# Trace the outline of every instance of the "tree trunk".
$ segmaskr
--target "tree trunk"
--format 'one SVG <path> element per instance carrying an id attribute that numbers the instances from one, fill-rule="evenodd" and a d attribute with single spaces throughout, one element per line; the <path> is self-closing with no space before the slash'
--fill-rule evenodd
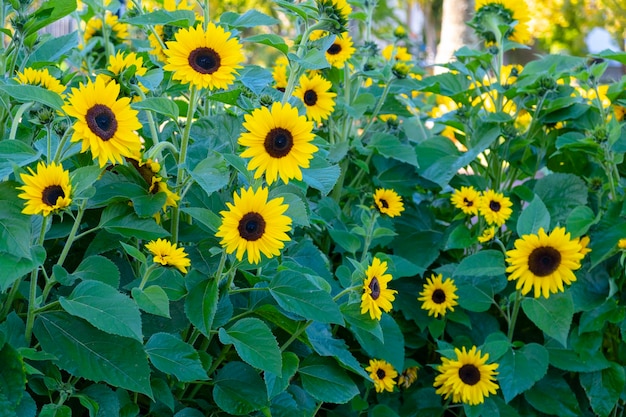
<path id="1" fill-rule="evenodd" d="M 466 24 L 473 17 L 474 9 L 474 0 L 443 0 L 442 20 L 440 40 L 435 59 L 435 64 L 441 64 L 449 62 L 453 57 L 454 52 L 464 45 L 469 45 L 476 42 L 473 30 Z M 445 68 L 437 66 L 434 71 L 437 73 L 446 72 Z"/>

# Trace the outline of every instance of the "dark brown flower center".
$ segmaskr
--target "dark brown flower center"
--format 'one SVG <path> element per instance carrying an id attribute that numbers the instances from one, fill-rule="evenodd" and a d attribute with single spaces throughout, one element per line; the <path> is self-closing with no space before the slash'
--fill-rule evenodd
<path id="1" fill-rule="evenodd" d="M 380 284 L 377 277 L 373 277 L 370 282 L 369 287 L 371 291 L 371 296 L 373 300 L 377 300 L 379 298 L 381 290 L 380 288 Z"/>
<path id="2" fill-rule="evenodd" d="M 385 378 L 386 374 L 384 370 L 379 368 L 379 369 L 376 370 L 376 376 L 379 378 L 377 379 L 383 380 Z"/>
<path id="3" fill-rule="evenodd" d="M 445 292 L 441 289 L 437 289 L 433 291 L 432 296 L 431 298 L 433 302 L 437 304 L 441 304 L 445 302 L 446 300 L 446 296 Z"/>
<path id="4" fill-rule="evenodd" d="M 466 198 L 464 198 L 463 200 L 463 204 L 464 203 L 466 207 L 472 207 L 474 203 Z"/>
<path id="5" fill-rule="evenodd" d="M 255 241 L 261 238 L 264 234 L 266 224 L 264 218 L 258 213 L 254 212 L 250 212 L 245 214 L 239 222 L 238 229 L 240 236 L 244 239 L 248 241 Z"/>
<path id="6" fill-rule="evenodd" d="M 458 374 L 462 382 L 468 385 L 473 385 L 477 384 L 480 380 L 480 372 L 477 367 L 471 364 L 465 364 L 459 369 Z"/>
<path id="7" fill-rule="evenodd" d="M 551 247 L 545 246 L 547 247 L 539 247 L 534 249 L 529 256 L 528 261 L 528 268 L 536 277 L 543 277 L 549 275 L 558 269 L 561 262 L 561 255 L 559 251 Z"/>
<path id="8" fill-rule="evenodd" d="M 114 112 L 107 106 L 102 104 L 96 104 L 87 111 L 85 118 L 87 124 L 91 131 L 104 141 L 110 140 L 115 135 L 118 125 Z"/>
<path id="9" fill-rule="evenodd" d="M 293 141 L 293 137 L 290 131 L 282 128 L 273 128 L 267 135 L 264 142 L 265 149 L 270 156 L 274 158 L 281 158 L 288 155 L 294 144 Z"/>
<path id="10" fill-rule="evenodd" d="M 499 202 L 495 201 L 490 201 L 489 203 L 489 207 L 491 211 L 495 212 L 499 212 L 501 209 L 501 205 Z"/>
<path id="11" fill-rule="evenodd" d="M 211 48 L 202 47 L 194 49 L 189 55 L 188 60 L 190 66 L 197 72 L 204 74 L 211 74 L 215 72 L 220 68 L 221 62 L 220 55 Z"/>
<path id="12" fill-rule="evenodd" d="M 52 185 L 45 188 L 42 193 L 42 202 L 47 205 L 52 207 L 52 206 L 56 205 L 58 198 L 65 198 L 65 194 L 62 187 L 59 185 Z"/>
<path id="13" fill-rule="evenodd" d="M 313 106 L 317 103 L 318 97 L 317 93 L 313 90 L 308 90 L 303 94 L 303 99 L 304 103 L 308 106 Z"/>
<path id="14" fill-rule="evenodd" d="M 342 46 L 337 43 L 333 43 L 329 49 L 328 48 L 327 53 L 332 54 L 330 55 L 335 55 L 340 53 L 342 49 L 341 47 Z"/>
<path id="15" fill-rule="evenodd" d="M 386 200 L 382 199 L 378 200 L 380 201 L 380 205 L 384 208 L 389 208 L 389 206 Z"/>

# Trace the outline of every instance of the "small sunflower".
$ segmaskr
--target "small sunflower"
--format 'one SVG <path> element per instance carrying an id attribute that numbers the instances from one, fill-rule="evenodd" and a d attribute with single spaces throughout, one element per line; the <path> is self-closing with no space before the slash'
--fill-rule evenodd
<path id="1" fill-rule="evenodd" d="M 461 209 L 465 214 L 474 215 L 478 214 L 478 204 L 480 196 L 480 193 L 472 187 L 468 187 L 462 186 L 460 190 L 455 190 L 451 197 L 451 201 L 453 205 L 457 208 Z"/>
<path id="2" fill-rule="evenodd" d="M 116 55 L 111 55 L 109 58 L 109 63 L 107 67 L 107 70 L 113 73 L 117 77 L 121 76 L 125 71 L 134 66 L 135 70 L 134 75 L 139 76 L 143 76 L 147 73 L 147 69 L 143 65 L 143 58 L 132 52 L 126 54 L 119 50 Z M 139 88 L 145 93 L 149 90 L 144 87 L 141 83 L 138 83 Z M 105 74 L 100 75 L 104 78 L 106 82 L 110 81 L 112 78 Z"/>
<path id="3" fill-rule="evenodd" d="M 384 360 L 370 359 L 369 362 L 369 366 L 364 369 L 368 372 L 373 381 L 376 392 L 381 393 L 385 391 L 393 392 L 396 383 L 395 379 L 398 375 L 397 371 L 393 367 L 393 366 Z"/>
<path id="4" fill-rule="evenodd" d="M 618 244 L 618 248 L 621 249 L 626 249 L 626 238 L 621 238 L 623 239 L 619 239 Z"/>
<path id="5" fill-rule="evenodd" d="M 364 292 L 361 298 L 361 314 L 369 313 L 372 320 L 376 319 L 380 320 L 382 316 L 381 309 L 388 313 L 392 308 L 392 302 L 394 301 L 397 291 L 387 288 L 387 284 L 392 280 L 391 274 L 387 274 L 387 262 L 381 262 L 378 258 L 374 258 L 371 265 L 366 269 L 366 278 L 363 285 Z"/>
<path id="6" fill-rule="evenodd" d="M 313 74 L 310 78 L 305 75 L 301 76 L 299 81 L 300 85 L 295 90 L 293 95 L 301 100 L 305 106 L 307 118 L 319 122 L 328 118 L 333 111 L 335 106 L 334 98 L 336 97 L 336 93 L 330 91 L 332 84 L 321 76 L 317 74 Z"/>
<path id="7" fill-rule="evenodd" d="M 166 42 L 167 48 L 164 52 L 167 56 L 167 64 L 162 68 L 173 73 L 173 79 L 194 85 L 199 88 L 220 89 L 225 89 L 234 83 L 237 72 L 244 60 L 241 43 L 235 38 L 231 38 L 231 33 L 226 31 L 221 27 L 209 22 L 207 30 L 203 30 L 202 25 L 198 25 L 194 28 L 180 29 L 175 35 L 175 41 Z"/>
<path id="8" fill-rule="evenodd" d="M 182 273 L 187 273 L 187 267 L 191 266 L 191 262 L 188 258 L 188 256 L 185 252 L 184 248 L 177 248 L 177 245 L 172 243 L 167 240 L 158 238 L 156 241 L 151 241 L 145 246 L 153 255 L 154 262 L 164 266 L 171 266 L 177 268 Z"/>
<path id="9" fill-rule="evenodd" d="M 514 242 L 515 249 L 506 252 L 506 262 L 510 265 L 505 269 L 509 275 L 508 280 L 517 280 L 516 289 L 520 290 L 523 295 L 527 294 L 534 286 L 534 297 L 538 298 L 542 295 L 548 299 L 551 293 L 564 292 L 564 283 L 569 284 L 577 279 L 573 272 L 581 267 L 580 261 L 585 256 L 581 252 L 581 246 L 577 239 L 571 239 L 565 228 L 556 227 L 549 235 L 545 233 L 544 228 L 540 228 L 537 234 L 526 234 Z"/>
<path id="10" fill-rule="evenodd" d="M 267 183 L 271 185 L 279 176 L 285 184 L 294 178 L 302 181 L 301 168 L 308 168 L 314 152 L 318 150 L 316 146 L 310 143 L 314 138 L 313 123 L 298 114 L 298 110 L 288 103 L 282 104 L 277 102 L 272 105 L 271 109 L 264 107 L 255 110 L 249 115 L 245 115 L 245 121 L 242 126 L 249 131 L 239 136 L 238 143 L 248 148 L 240 155 L 244 158 L 250 158 L 247 169 L 255 171 L 254 178 L 258 178 L 265 173 Z"/>
<path id="11" fill-rule="evenodd" d="M 478 211 L 485 219 L 489 225 L 495 225 L 499 227 L 503 225 L 508 220 L 512 213 L 512 208 L 511 210 L 512 203 L 509 198 L 506 197 L 501 193 L 496 192 L 492 190 L 486 190 L 480 197 L 478 201 Z"/>
<path id="12" fill-rule="evenodd" d="M 68 115 L 77 118 L 73 126 L 74 132 L 71 139 L 72 142 L 82 141 L 82 147 L 81 152 L 91 151 L 94 160 L 98 159 L 100 167 L 104 167 L 108 161 L 112 163 L 123 162 L 123 157 L 132 157 L 138 154 L 142 145 L 139 137 L 134 131 L 141 127 L 137 117 L 137 111 L 130 108 L 130 98 L 118 98 L 121 86 L 114 81 L 108 83 L 100 76 L 93 82 L 89 81 L 86 85 L 81 83 L 79 88 L 72 88 L 72 92 L 63 108 Z"/>
<path id="13" fill-rule="evenodd" d="M 381 52 L 382 55 L 386 60 L 391 61 L 392 59 L 396 61 L 412 61 L 412 56 L 408 52 L 406 47 L 398 46 L 391 44 L 385 47 Z"/>
<path id="14" fill-rule="evenodd" d="M 35 69 L 28 67 L 22 72 L 17 72 L 15 79 L 18 83 L 25 85 L 33 85 L 42 87 L 61 95 L 65 92 L 65 87 L 57 79 L 52 76 L 46 68 L 40 69 Z"/>
<path id="15" fill-rule="evenodd" d="M 508 28 L 504 35 L 504 37 L 521 44 L 529 44 L 531 40 L 532 36 L 529 29 L 530 15 L 528 6 L 525 0 L 476 0 L 475 7 L 476 13 L 472 21 L 473 25 L 477 28 L 477 33 L 487 42 L 496 42 L 499 36 L 499 26 L 508 26 Z M 493 33 L 497 31 L 498 35 Z"/>
<path id="16" fill-rule="evenodd" d="M 454 306 L 458 305 L 457 301 L 458 297 L 456 293 L 457 289 L 452 279 L 448 278 L 444 281 L 443 280 L 442 274 L 436 275 L 433 274 L 430 278 L 427 278 L 427 283 L 423 286 L 423 291 L 419 293 L 418 301 L 422 301 L 422 309 L 428 310 L 428 316 L 435 315 L 433 317 L 444 316 L 448 310 L 454 311 Z"/>
<path id="17" fill-rule="evenodd" d="M 374 200 L 376 207 L 380 213 L 385 214 L 391 217 L 399 216 L 404 209 L 403 203 L 401 198 L 394 190 L 381 188 L 376 190 L 374 194 Z"/>
<path id="18" fill-rule="evenodd" d="M 496 226 L 492 226 L 486 229 L 485 229 L 482 235 L 478 237 L 478 241 L 481 243 L 485 243 L 491 241 L 495 236 Z"/>
<path id="19" fill-rule="evenodd" d="M 163 206 L 161 207 L 164 212 L 168 207 L 176 207 L 180 198 L 180 196 L 170 190 L 166 181 L 164 181 L 162 177 L 156 175 L 152 177 L 151 185 L 149 191 L 150 193 L 155 194 L 162 192 L 166 194 L 166 200 Z"/>
<path id="20" fill-rule="evenodd" d="M 327 50 L 325 55 L 328 62 L 331 66 L 342 69 L 344 67 L 344 63 L 352 57 L 356 50 L 353 46 L 353 42 L 348 32 L 344 32 L 344 33 L 336 35 L 334 42 Z M 316 40 L 328 36 L 328 32 L 322 31 L 314 31 L 309 39 Z"/>
<path id="21" fill-rule="evenodd" d="M 122 43 L 130 38 L 128 30 L 128 24 L 120 22 L 118 16 L 111 13 L 107 12 L 105 16 L 105 23 L 109 29 L 108 33 L 114 44 L 118 44 Z M 92 38 L 98 36 L 102 36 L 102 28 L 103 26 L 101 18 L 94 17 L 87 22 L 83 35 L 83 39 L 85 44 Z"/>
<path id="22" fill-rule="evenodd" d="M 410 387 L 417 379 L 418 375 L 418 367 L 414 366 L 406 369 L 399 375 L 397 383 L 399 387 L 406 389 Z"/>
<path id="23" fill-rule="evenodd" d="M 446 400 L 452 395 L 452 401 L 456 403 L 461 402 L 471 405 L 476 405 L 484 402 L 484 398 L 496 393 L 498 386 L 495 380 L 496 370 L 499 364 L 486 364 L 489 358 L 489 354 L 482 355 L 480 350 L 473 346 L 468 352 L 464 346 L 461 350 L 455 348 L 456 359 L 442 358 L 442 364 L 436 369 L 441 373 L 435 377 L 433 387 L 438 388 L 435 393 L 442 394 Z"/>
<path id="24" fill-rule="evenodd" d="M 284 92 L 287 86 L 288 82 L 288 74 L 289 62 L 287 56 L 281 55 L 276 61 L 273 67 L 272 72 L 272 76 L 274 80 L 274 88 Z"/>
<path id="25" fill-rule="evenodd" d="M 288 208 L 288 204 L 283 204 L 283 197 L 278 197 L 268 201 L 268 189 L 261 187 L 255 192 L 251 187 L 247 189 L 241 189 L 240 194 L 234 193 L 234 204 L 226 203 L 229 211 L 221 211 L 222 222 L 215 236 L 222 238 L 220 243 L 230 255 L 236 250 L 236 259 L 241 260 L 246 252 L 249 263 L 254 264 L 259 263 L 261 259 L 260 252 L 269 258 L 279 255 L 284 243 L 291 239 L 287 234 L 291 229 L 291 219 L 284 214 Z"/>
<path id="26" fill-rule="evenodd" d="M 30 174 L 21 174 L 20 177 L 25 185 L 17 188 L 24 192 L 17 196 L 27 201 L 21 213 L 32 215 L 42 214 L 43 216 L 47 216 L 51 213 L 69 206 L 71 203 L 71 185 L 68 172 L 59 164 L 52 163 L 47 166 L 42 162 L 38 162 L 36 173 L 28 166 Z"/>

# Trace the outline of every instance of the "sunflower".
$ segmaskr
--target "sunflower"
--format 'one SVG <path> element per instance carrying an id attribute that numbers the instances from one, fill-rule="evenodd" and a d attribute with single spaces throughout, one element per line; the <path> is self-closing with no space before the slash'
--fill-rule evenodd
<path id="1" fill-rule="evenodd" d="M 512 214 L 511 203 L 510 199 L 506 197 L 501 193 L 496 192 L 492 190 L 487 190 L 482 194 L 478 200 L 478 211 L 485 219 L 489 225 L 494 225 L 501 227 Z"/>
<path id="2" fill-rule="evenodd" d="M 129 39 L 128 24 L 120 22 L 118 16 L 106 11 L 105 19 L 105 23 L 110 30 L 108 32 L 113 44 L 119 44 Z M 102 28 L 103 26 L 101 18 L 93 17 L 87 23 L 83 35 L 83 39 L 85 44 L 92 38 L 98 36 L 102 36 Z"/>
<path id="3" fill-rule="evenodd" d="M 398 61 L 412 61 L 412 56 L 408 52 L 406 47 L 398 46 L 391 44 L 385 47 L 381 52 L 382 55 L 386 60 L 391 61 L 392 59 Z"/>
<path id="4" fill-rule="evenodd" d="M 49 71 L 45 68 L 41 69 L 35 69 L 28 67 L 22 72 L 18 72 L 14 79 L 19 83 L 25 85 L 32 85 L 39 86 L 56 93 L 62 95 L 66 88 L 57 79 L 50 75 Z"/>
<path id="5" fill-rule="evenodd" d="M 455 190 L 451 197 L 451 202 L 455 207 L 461 209 L 465 213 L 470 215 L 474 215 L 478 213 L 478 204 L 480 196 L 480 193 L 472 187 L 468 187 L 462 186 L 460 190 Z"/>
<path id="6" fill-rule="evenodd" d="M 394 380 L 398 375 L 397 371 L 393 367 L 393 366 L 384 360 L 370 359 L 369 362 L 369 366 L 364 369 L 368 372 L 373 381 L 376 392 L 381 393 L 385 391 L 393 392 L 396 381 Z"/>
<path id="7" fill-rule="evenodd" d="M 187 267 L 191 266 L 191 262 L 188 258 L 188 256 L 185 252 L 184 248 L 177 248 L 177 245 L 170 242 L 160 238 L 155 241 L 151 241 L 145 246 L 153 255 L 153 261 L 164 266 L 171 266 L 177 268 L 182 273 L 187 273 Z"/>
<path id="8" fill-rule="evenodd" d="M 495 226 L 491 226 L 483 231 L 482 235 L 478 237 L 478 241 L 481 243 L 485 243 L 492 240 L 495 236 L 496 227 Z"/>
<path id="9" fill-rule="evenodd" d="M 21 179 L 25 185 L 17 188 L 24 192 L 17 196 L 26 200 L 25 206 L 21 213 L 32 215 L 36 215 L 40 213 L 47 217 L 50 213 L 69 206 L 71 202 L 71 185 L 68 171 L 64 170 L 62 166 L 53 162 L 47 166 L 42 162 L 38 162 L 36 174 L 29 166 L 28 170 L 30 174 L 20 174 Z"/>
<path id="10" fill-rule="evenodd" d="M 326 119 L 333 112 L 335 105 L 334 98 L 336 97 L 336 93 L 330 91 L 332 84 L 321 76 L 317 74 L 313 74 L 310 78 L 305 75 L 300 76 L 299 87 L 295 89 L 293 95 L 301 100 L 304 104 L 306 110 L 306 114 L 309 119 L 319 122 Z"/>
<path id="11" fill-rule="evenodd" d="M 548 299 L 551 293 L 564 292 L 563 283 L 569 284 L 577 279 L 573 272 L 581 267 L 580 261 L 585 256 L 581 251 L 581 246 L 577 238 L 571 239 L 565 228 L 556 227 L 549 235 L 545 233 L 544 229 L 540 228 L 537 234 L 527 234 L 516 240 L 514 244 L 515 248 L 506 252 L 506 261 L 509 265 L 506 270 L 509 274 L 508 280 L 517 280 L 516 289 L 521 289 L 521 293 L 525 296 L 534 286 L 534 297 L 538 298 L 542 295 Z"/>
<path id="12" fill-rule="evenodd" d="M 221 27 L 209 22 L 206 32 L 199 24 L 195 28 L 181 29 L 175 34 L 175 41 L 166 42 L 167 48 L 164 52 L 167 56 L 167 63 L 163 68 L 174 73 L 173 79 L 186 83 L 191 83 L 199 88 L 220 89 L 225 89 L 233 83 L 238 69 L 242 68 L 241 63 L 245 60 L 242 51 L 242 46 L 236 38 L 231 38 L 231 33 L 226 31 Z"/>
<path id="13" fill-rule="evenodd" d="M 366 278 L 363 285 L 364 292 L 361 298 L 361 314 L 369 313 L 372 320 L 376 319 L 380 320 L 382 316 L 381 309 L 388 313 L 392 308 L 392 302 L 394 301 L 397 291 L 387 288 L 387 284 L 391 281 L 392 276 L 386 273 L 387 269 L 387 262 L 381 262 L 378 258 L 374 258 L 371 265 L 366 269 Z"/>
<path id="14" fill-rule="evenodd" d="M 248 170 L 256 170 L 253 178 L 258 178 L 265 173 L 267 183 L 272 184 L 279 176 L 285 184 L 294 178 L 302 181 L 302 173 L 300 168 L 308 168 L 314 152 L 318 150 L 316 146 L 310 143 L 314 138 L 313 123 L 298 114 L 298 110 L 288 103 L 282 104 L 277 102 L 272 105 L 271 109 L 264 107 L 255 110 L 249 115 L 245 115 L 245 121 L 242 126 L 248 130 L 239 137 L 238 144 L 248 147 L 240 156 L 244 158 L 251 158 L 248 164 Z"/>
<path id="15" fill-rule="evenodd" d="M 348 32 L 344 32 L 344 33 L 336 35 L 334 42 L 327 50 L 325 55 L 328 62 L 331 66 L 342 69 L 346 61 L 351 58 L 356 50 L 353 46 L 352 38 L 349 36 Z M 329 35 L 328 32 L 318 30 L 313 32 L 309 39 L 313 41 Z"/>
<path id="16" fill-rule="evenodd" d="M 284 92 L 287 86 L 288 82 L 288 75 L 289 61 L 287 57 L 282 54 L 275 62 L 272 71 L 272 76 L 274 80 L 274 88 Z"/>
<path id="17" fill-rule="evenodd" d="M 418 367 L 414 366 L 406 369 L 399 375 L 397 383 L 399 387 L 406 389 L 410 387 L 417 379 L 418 373 Z"/>
<path id="18" fill-rule="evenodd" d="M 119 50 L 116 55 L 111 55 L 109 58 L 109 63 L 107 67 L 107 70 L 113 73 L 117 77 L 121 76 L 126 70 L 134 66 L 135 68 L 134 76 L 144 76 L 148 70 L 143 65 L 143 58 L 133 52 L 126 54 Z M 149 91 L 144 87 L 141 83 L 138 83 L 139 88 L 145 93 Z M 110 81 L 112 78 L 105 74 L 100 75 L 105 79 L 106 82 Z"/>
<path id="19" fill-rule="evenodd" d="M 77 118 L 73 126 L 74 132 L 71 139 L 72 142 L 82 141 L 82 147 L 81 152 L 91 151 L 94 160 L 97 159 L 101 168 L 108 162 L 114 163 L 123 161 L 123 157 L 132 157 L 138 154 L 142 146 L 139 136 L 133 131 L 141 127 L 137 117 L 137 111 L 130 108 L 130 98 L 118 98 L 121 86 L 114 81 L 108 83 L 99 75 L 94 82 L 89 81 L 86 85 L 81 83 L 79 88 L 72 88 L 72 92 L 63 108 L 68 115 Z"/>
<path id="20" fill-rule="evenodd" d="M 621 238 L 623 239 L 619 239 L 618 244 L 618 248 L 621 249 L 626 249 L 626 238 Z"/>
<path id="21" fill-rule="evenodd" d="M 433 274 L 430 278 L 427 278 L 427 284 L 424 285 L 423 290 L 419 295 L 418 301 L 422 301 L 422 309 L 428 310 L 428 316 L 435 315 L 433 317 L 444 316 L 448 310 L 454 311 L 454 306 L 458 305 L 457 301 L 458 297 L 456 293 L 457 289 L 452 279 L 448 278 L 444 281 L 442 279 L 442 274 L 436 275 Z"/>
<path id="22" fill-rule="evenodd" d="M 476 0 L 475 7 L 476 13 L 472 22 L 478 33 L 486 42 L 496 42 L 499 37 L 500 30 L 499 26 L 508 26 L 508 28 L 504 35 L 504 37 L 521 44 L 528 44 L 531 40 L 531 34 L 529 29 L 530 15 L 528 6 L 525 0 Z"/>
<path id="23" fill-rule="evenodd" d="M 374 200 L 376 207 L 380 213 L 385 214 L 391 217 L 399 216 L 404 209 L 403 203 L 401 198 L 394 190 L 390 189 L 381 189 L 376 190 L 374 194 Z"/>
<path id="24" fill-rule="evenodd" d="M 440 387 L 436 390 L 436 394 L 443 394 L 446 400 L 452 395 L 452 401 L 456 403 L 461 402 L 471 405 L 476 405 L 484 402 L 484 398 L 496 393 L 498 386 L 495 380 L 496 370 L 499 364 L 486 364 L 489 358 L 489 354 L 482 355 L 480 350 L 474 346 L 467 352 L 464 346 L 461 350 L 455 348 L 456 359 L 442 358 L 442 364 L 436 369 L 441 373 L 435 377 L 434 388 Z"/>
<path id="25" fill-rule="evenodd" d="M 170 190 L 166 181 L 163 181 L 163 178 L 157 175 L 152 177 L 151 185 L 149 190 L 152 194 L 156 194 L 162 192 L 166 194 L 166 200 L 163 206 L 161 207 L 164 212 L 168 207 L 176 207 L 180 198 L 177 194 L 172 192 Z"/>
<path id="26" fill-rule="evenodd" d="M 284 214 L 288 208 L 288 204 L 283 204 L 283 197 L 278 197 L 268 201 L 268 189 L 261 187 L 255 192 L 251 187 L 247 189 L 242 189 L 239 196 L 236 191 L 233 196 L 235 204 L 227 203 L 229 211 L 221 211 L 222 222 L 215 236 L 222 238 L 220 243 L 230 255 L 236 250 L 236 258 L 240 261 L 246 251 L 249 264 L 259 263 L 261 258 L 261 252 L 268 258 L 279 255 L 285 241 L 289 241 L 290 237 L 286 233 L 291 230 L 291 219 Z"/>

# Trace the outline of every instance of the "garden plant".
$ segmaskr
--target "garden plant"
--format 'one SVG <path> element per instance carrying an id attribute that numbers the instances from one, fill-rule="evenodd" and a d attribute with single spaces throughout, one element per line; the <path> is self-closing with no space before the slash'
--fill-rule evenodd
<path id="1" fill-rule="evenodd" d="M 609 61 L 626 62 L 626 53 L 608 51 L 594 56 L 543 55 L 522 66 L 506 64 L 509 50 L 526 48 L 532 38 L 527 25 L 531 12 L 522 0 L 478 0 L 470 26 L 481 42 L 458 50 L 442 73 L 420 64 L 406 29 L 375 20 L 376 0 L 275 0 L 265 9 L 217 10 L 204 1 L 5 0 L 1 1 L 0 138 L 0 417 L 373 416 L 623 416 L 626 402 L 626 319 L 624 282 L 626 251 L 625 80 L 604 81 Z M 57 21 L 73 24 L 76 29 L 57 36 L 46 30 Z"/>

